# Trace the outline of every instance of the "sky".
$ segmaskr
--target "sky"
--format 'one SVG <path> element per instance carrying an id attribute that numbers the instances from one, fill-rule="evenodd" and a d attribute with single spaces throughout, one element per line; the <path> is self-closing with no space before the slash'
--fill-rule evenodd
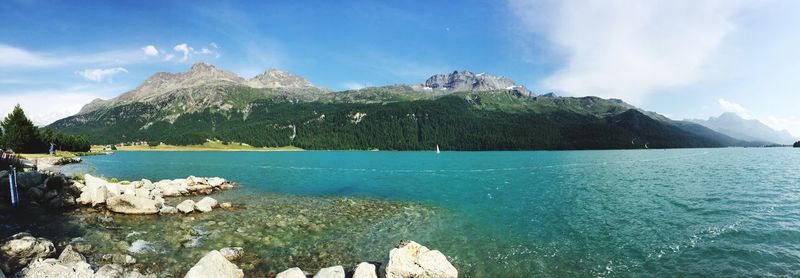
<path id="1" fill-rule="evenodd" d="M 65 1 L 9 0 L 0 2 L 0 115 L 6 115 L 18 102 L 35 123 L 43 125 L 78 112 L 83 105 L 96 98 L 110 99 L 134 88 L 155 72 L 183 72 L 194 62 L 203 61 L 248 78 L 274 67 L 301 75 L 317 86 L 338 90 L 395 84 L 416 84 L 437 73 L 465 70 L 509 77 L 537 93 L 553 92 L 563 96 L 596 96 L 622 99 L 636 106 L 677 119 L 706 118 L 733 111 L 746 118 L 757 119 L 774 128 L 800 136 L 800 61 L 800 1 L 680 0 L 658 1 L 594 0 L 402 1 Z"/>

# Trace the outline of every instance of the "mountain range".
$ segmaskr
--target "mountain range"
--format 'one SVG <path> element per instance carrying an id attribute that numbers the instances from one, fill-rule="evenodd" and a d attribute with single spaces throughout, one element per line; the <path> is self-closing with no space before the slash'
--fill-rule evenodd
<path id="1" fill-rule="evenodd" d="M 450 150 L 609 149 L 747 146 L 761 143 L 734 138 L 693 122 L 672 120 L 659 114 L 639 109 L 618 99 L 604 99 L 596 97 L 560 97 L 552 94 L 538 95 L 508 78 L 467 71 L 456 71 L 432 76 L 419 84 L 382 86 L 336 92 L 316 87 L 302 77 L 283 71 L 271 69 L 249 80 L 206 63 L 197 63 L 184 73 L 155 73 L 135 89 L 108 100 L 97 99 L 83 107 L 78 114 L 54 122 L 49 127 L 67 133 L 87 134 L 94 144 L 106 144 L 137 141 L 161 142 L 178 145 L 199 144 L 211 139 L 246 143 L 255 146 L 295 146 L 308 149 L 381 149 L 405 150 L 432 149 L 437 145 Z"/>
<path id="2" fill-rule="evenodd" d="M 690 121 L 700 124 L 720 133 L 742 140 L 748 141 L 763 142 L 766 144 L 777 144 L 790 145 L 799 140 L 786 130 L 779 131 L 775 130 L 755 119 L 745 119 L 733 112 L 726 112 L 717 117 L 712 117 L 707 120 L 694 119 Z"/>

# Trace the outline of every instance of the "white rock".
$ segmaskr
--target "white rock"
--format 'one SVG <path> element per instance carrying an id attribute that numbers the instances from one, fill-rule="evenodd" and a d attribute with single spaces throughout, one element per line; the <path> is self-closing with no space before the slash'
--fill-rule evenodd
<path id="1" fill-rule="evenodd" d="M 150 190 L 143 188 L 138 188 L 134 190 L 134 195 L 138 197 L 147 198 L 151 198 L 151 195 Z"/>
<path id="2" fill-rule="evenodd" d="M 304 272 L 299 268 L 298 267 L 294 267 L 286 270 L 277 274 L 276 278 L 306 278 L 306 276 Z"/>
<path id="3" fill-rule="evenodd" d="M 437 250 L 432 251 L 425 247 L 413 241 L 402 241 L 398 246 L 390 251 L 388 261 L 381 266 L 381 272 L 384 273 L 386 278 L 430 277 L 444 278 L 457 278 L 458 274 L 457 270 L 447 259 L 442 253 Z"/>
<path id="4" fill-rule="evenodd" d="M 58 259 L 61 263 L 66 263 L 64 264 L 73 263 L 86 262 L 85 257 L 79 253 L 73 250 L 73 249 L 72 245 L 68 245 L 62 252 L 59 256 Z"/>
<path id="5" fill-rule="evenodd" d="M 173 214 L 178 213 L 178 209 L 175 207 L 170 206 L 166 205 L 164 205 L 159 209 L 159 213 L 162 214 Z"/>
<path id="6" fill-rule="evenodd" d="M 95 276 L 94 272 L 89 264 L 85 262 L 65 263 L 55 259 L 50 258 L 43 260 L 38 260 L 16 274 L 16 277 L 21 278 L 51 278 L 60 277 L 81 278 L 102 277 L 100 276 Z"/>
<path id="7" fill-rule="evenodd" d="M 371 264 L 366 262 L 362 262 L 354 269 L 354 273 L 352 278 L 378 278 L 376 268 L 375 264 Z"/>
<path id="8" fill-rule="evenodd" d="M 108 264 L 103 266 L 95 273 L 95 277 L 98 278 L 120 278 L 124 277 L 124 270 L 121 265 L 113 264 Z"/>
<path id="9" fill-rule="evenodd" d="M 99 187 L 108 184 L 108 182 L 103 179 L 96 177 L 93 176 L 89 174 L 85 174 L 84 177 L 84 181 L 86 186 L 90 186 Z"/>
<path id="10" fill-rule="evenodd" d="M 190 213 L 194 211 L 195 206 L 195 202 L 192 200 L 185 200 L 176 206 L 177 210 L 183 213 Z"/>
<path id="11" fill-rule="evenodd" d="M 180 196 L 182 195 L 178 186 L 176 185 L 171 184 L 167 184 L 162 187 L 160 187 L 162 190 L 162 195 L 168 197 L 173 197 Z"/>
<path id="12" fill-rule="evenodd" d="M 126 214 L 154 214 L 159 212 L 156 201 L 150 199 L 138 197 L 131 195 L 121 195 L 117 196 L 111 197 L 106 201 L 106 207 L 111 211 Z"/>
<path id="13" fill-rule="evenodd" d="M 207 182 L 208 184 L 209 185 L 213 187 L 218 187 L 224 183 L 225 183 L 225 179 L 217 177 L 211 177 L 213 178 L 208 178 Z"/>
<path id="14" fill-rule="evenodd" d="M 0 271 L 8 273 L 13 273 L 26 266 L 37 259 L 47 258 L 55 255 L 55 248 L 52 242 L 44 238 L 36 238 L 27 233 L 19 233 L 7 238 L 6 238 L 0 247 Z"/>
<path id="15" fill-rule="evenodd" d="M 205 197 L 199 201 L 195 204 L 195 209 L 201 212 L 208 212 L 212 211 L 212 208 L 217 206 L 218 204 L 217 200 L 214 199 L 210 197 Z"/>
<path id="16" fill-rule="evenodd" d="M 218 251 L 215 250 L 210 252 L 201 259 L 188 272 L 185 277 L 188 278 L 196 278 L 207 277 L 211 278 L 226 277 L 235 277 L 240 278 L 244 276 L 243 271 L 234 264 L 230 262 Z"/>
<path id="17" fill-rule="evenodd" d="M 345 274 L 344 270 L 342 266 L 334 266 L 332 267 L 324 268 L 319 270 L 313 277 L 314 278 L 345 278 Z"/>

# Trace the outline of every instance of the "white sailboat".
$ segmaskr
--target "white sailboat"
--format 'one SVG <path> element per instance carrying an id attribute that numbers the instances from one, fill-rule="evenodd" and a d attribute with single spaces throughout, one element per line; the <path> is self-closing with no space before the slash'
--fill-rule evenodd
<path id="1" fill-rule="evenodd" d="M 436 153 L 439 154 L 440 152 L 439 146 L 437 143 L 436 148 Z"/>

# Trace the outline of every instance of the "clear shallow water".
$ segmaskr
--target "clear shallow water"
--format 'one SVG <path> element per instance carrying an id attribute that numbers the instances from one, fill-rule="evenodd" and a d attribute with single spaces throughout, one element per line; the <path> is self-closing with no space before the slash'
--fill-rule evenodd
<path id="1" fill-rule="evenodd" d="M 424 221 L 410 221 L 400 233 L 429 247 L 442 250 L 467 277 L 590 276 L 800 276 L 800 150 L 785 148 L 767 149 L 715 149 L 525 152 L 395 152 L 120 152 L 110 156 L 85 157 L 83 164 L 66 167 L 64 171 L 89 172 L 126 180 L 145 178 L 154 180 L 189 176 L 219 176 L 239 182 L 244 186 L 224 198 L 282 195 L 336 197 L 343 196 L 418 203 L 435 211 Z M 365 241 L 365 260 L 380 260 L 395 239 L 373 239 Z M 382 230 L 373 237 L 387 237 Z M 301 232 L 294 235 L 297 239 L 306 236 Z"/>

